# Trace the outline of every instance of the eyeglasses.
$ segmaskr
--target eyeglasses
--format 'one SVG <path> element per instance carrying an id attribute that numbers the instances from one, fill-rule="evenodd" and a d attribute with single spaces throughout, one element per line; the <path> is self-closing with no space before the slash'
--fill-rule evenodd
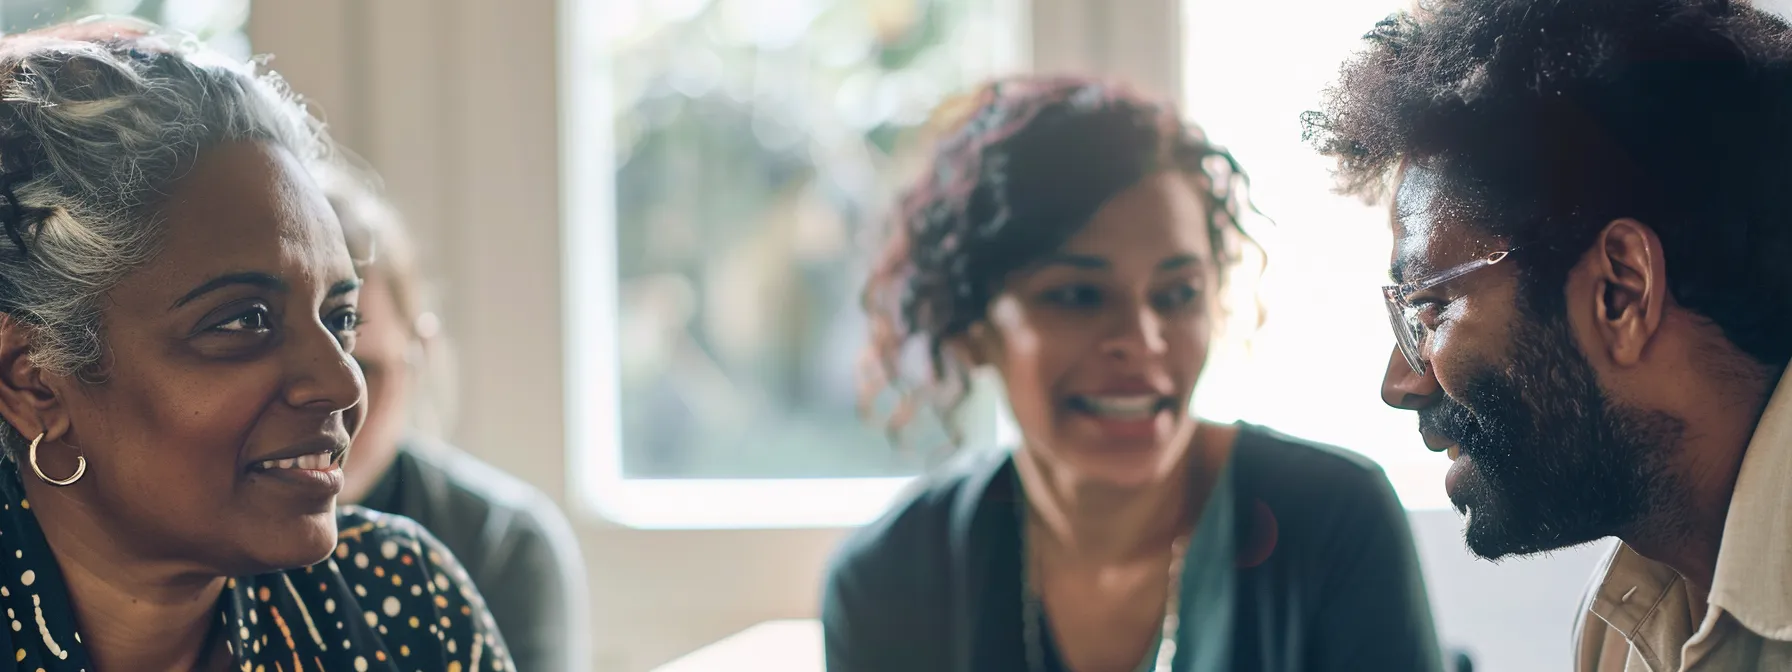
<path id="1" fill-rule="evenodd" d="M 1424 376 L 1427 372 L 1427 367 L 1420 355 L 1430 331 L 1417 317 L 1418 310 L 1409 302 L 1409 297 L 1500 263 L 1518 250 L 1514 248 L 1489 254 L 1483 257 L 1403 284 L 1384 286 L 1382 290 L 1397 343 L 1404 357 L 1415 372 Z"/>

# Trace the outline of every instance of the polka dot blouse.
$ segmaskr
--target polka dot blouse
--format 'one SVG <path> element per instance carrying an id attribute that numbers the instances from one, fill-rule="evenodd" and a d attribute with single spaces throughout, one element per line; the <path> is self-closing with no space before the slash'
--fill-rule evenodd
<path id="1" fill-rule="evenodd" d="M 310 567 L 230 580 L 217 608 L 236 667 L 246 672 L 415 672 L 500 672 L 513 669 L 509 655 L 483 600 L 462 568 L 442 544 L 412 520 L 352 507 L 339 509 L 339 544 L 326 561 Z M 7 619 L 0 621 L 0 652 L 19 670 L 30 672 L 89 672 L 94 669 L 76 624 L 59 569 L 23 494 L 16 465 L 7 460 L 0 468 L 0 603 Z"/>

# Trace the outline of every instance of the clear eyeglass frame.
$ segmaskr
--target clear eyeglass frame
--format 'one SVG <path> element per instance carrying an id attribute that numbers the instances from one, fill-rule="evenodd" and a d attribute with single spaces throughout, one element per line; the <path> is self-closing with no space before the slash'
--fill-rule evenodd
<path id="1" fill-rule="evenodd" d="M 1404 358 L 1414 371 L 1420 375 L 1426 375 L 1429 369 L 1421 355 L 1429 330 L 1417 318 L 1417 309 L 1409 302 L 1409 297 L 1501 263 L 1518 249 L 1511 248 L 1490 253 L 1480 258 L 1407 282 L 1382 287 L 1382 292 L 1396 340 Z"/>

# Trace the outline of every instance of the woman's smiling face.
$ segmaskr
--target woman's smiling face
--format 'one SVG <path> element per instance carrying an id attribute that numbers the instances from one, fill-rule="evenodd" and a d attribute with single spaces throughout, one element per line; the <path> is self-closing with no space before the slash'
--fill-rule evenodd
<path id="1" fill-rule="evenodd" d="M 1152 175 L 1108 201 L 1061 249 L 1014 274 L 991 305 L 988 318 L 970 337 L 977 359 L 999 370 L 1027 450 L 1084 480 L 1125 488 L 1149 483 L 1180 458 L 1192 419 L 1186 411 L 1204 364 L 1215 323 L 1218 276 L 1211 245 L 1205 206 L 1185 174 L 1166 170 Z"/>
<path id="2" fill-rule="evenodd" d="M 208 148 L 172 186 L 160 213 L 160 245 L 154 258 L 130 273 L 100 302 L 105 356 L 97 371 L 71 377 L 35 373 L 26 357 L 7 358 L 8 420 L 21 429 L 47 428 L 40 464 L 55 478 L 72 472 L 74 454 L 86 456 L 86 476 L 66 490 L 127 549 L 143 556 L 194 563 L 223 575 L 242 575 L 307 565 L 321 560 L 336 543 L 335 499 L 344 484 L 339 466 L 351 438 L 343 413 L 364 399 L 364 379 L 349 354 L 354 346 L 359 282 L 335 215 L 296 157 L 271 143 L 239 141 Z M 34 491 L 49 487 L 26 478 Z"/>

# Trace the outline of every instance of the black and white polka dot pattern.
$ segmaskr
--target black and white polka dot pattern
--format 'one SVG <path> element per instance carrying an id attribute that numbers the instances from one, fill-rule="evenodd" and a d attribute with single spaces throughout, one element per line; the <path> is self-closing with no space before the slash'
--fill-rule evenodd
<path id="1" fill-rule="evenodd" d="M 229 580 L 217 612 L 229 635 L 227 645 L 238 668 L 246 672 L 505 672 L 512 669 L 510 657 L 488 610 L 467 574 L 440 542 L 410 519 L 344 506 L 338 514 L 339 544 L 327 560 L 311 567 Z M 78 630 L 61 575 L 20 487 L 16 465 L 9 461 L 0 467 L 0 602 L 8 619 L 0 624 L 0 652 L 13 659 L 14 669 L 29 672 L 89 672 L 93 667 Z"/>

